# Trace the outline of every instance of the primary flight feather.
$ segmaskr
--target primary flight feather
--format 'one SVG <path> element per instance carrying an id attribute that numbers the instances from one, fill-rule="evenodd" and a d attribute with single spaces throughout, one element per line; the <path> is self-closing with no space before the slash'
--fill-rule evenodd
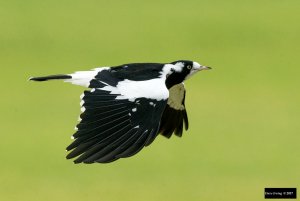
<path id="1" fill-rule="evenodd" d="M 80 121 L 76 127 L 76 132 L 73 136 L 74 140 L 67 148 L 68 154 L 67 159 L 75 158 L 74 163 L 106 163 L 114 161 L 120 158 L 124 158 L 129 157 L 137 153 L 144 147 L 150 145 L 159 133 L 168 138 L 173 134 L 182 137 L 183 127 L 188 130 L 188 119 L 185 107 L 185 90 L 183 82 L 192 75 L 199 71 L 211 69 L 210 67 L 204 66 L 196 62 L 185 60 L 180 60 L 169 63 L 138 63 L 126 64 L 118 66 L 97 68 L 90 71 L 81 71 L 65 75 L 54 75 L 42 77 L 34 77 L 29 79 L 33 81 L 42 81 L 62 79 L 66 82 L 90 88 L 92 90 L 86 90 L 81 96 L 81 110 Z"/>

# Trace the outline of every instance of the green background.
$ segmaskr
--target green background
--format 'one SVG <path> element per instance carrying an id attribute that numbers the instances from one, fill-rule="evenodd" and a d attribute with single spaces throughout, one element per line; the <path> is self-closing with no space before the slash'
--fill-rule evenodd
<path id="1" fill-rule="evenodd" d="M 300 0 L 206 1 L 160 1 L 156 0 L 146 1 L 49 1 L 8 1 L 0 0 L 0 66 L 1 70 L 0 129 L 0 201 L 100 200 L 107 201 L 176 200 L 242 201 L 264 200 L 264 187 L 300 187 L 300 95 L 299 91 L 300 83 Z M 199 73 L 186 82 L 187 94 L 187 107 L 190 120 L 190 130 L 181 138 L 173 137 L 169 140 L 159 136 L 152 145 L 131 158 L 120 160 L 111 164 L 76 165 L 65 159 L 65 148 L 71 141 L 70 137 L 79 115 L 79 96 L 85 88 L 60 82 L 36 83 L 26 81 L 31 76 L 65 73 L 133 62 L 169 62 L 180 59 L 197 60 L 200 64 L 212 66 L 213 70 Z"/>

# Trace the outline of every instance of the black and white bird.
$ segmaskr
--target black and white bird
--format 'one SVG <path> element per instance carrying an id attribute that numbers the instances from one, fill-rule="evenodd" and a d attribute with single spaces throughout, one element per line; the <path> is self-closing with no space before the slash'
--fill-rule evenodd
<path id="1" fill-rule="evenodd" d="M 33 81 L 63 80 L 70 83 L 90 88 L 81 95 L 81 114 L 76 129 L 76 133 L 71 137 L 75 140 L 67 147 L 67 151 L 70 151 L 66 158 L 68 159 L 75 158 L 74 163 L 106 163 L 114 161 L 118 159 L 132 156 L 139 152 L 143 147 L 150 145 L 159 133 L 169 139 L 173 133 L 181 138 L 183 130 L 183 126 L 188 129 L 188 119 L 185 104 L 185 94 L 184 81 L 194 74 L 202 70 L 207 70 L 211 68 L 192 61 L 184 60 L 180 60 L 169 63 L 134 63 L 111 67 L 104 67 L 98 68 L 88 71 L 80 71 L 72 74 L 58 75 L 54 75 L 42 77 L 33 77 L 29 79 Z"/>

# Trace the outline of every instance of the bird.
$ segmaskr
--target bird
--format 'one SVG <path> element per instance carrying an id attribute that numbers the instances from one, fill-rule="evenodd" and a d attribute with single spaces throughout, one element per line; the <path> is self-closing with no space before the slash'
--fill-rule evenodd
<path id="1" fill-rule="evenodd" d="M 73 141 L 66 149 L 68 152 L 66 159 L 73 159 L 75 164 L 82 163 L 90 164 L 93 163 L 108 163 L 135 155 L 145 147 L 149 146 L 159 134 L 169 139 L 173 134 L 181 138 L 184 129 L 188 131 L 189 123 L 185 103 L 186 91 L 183 82 L 199 71 L 212 69 L 210 67 L 202 65 L 197 62 L 188 60 L 179 60 L 169 63 L 131 63 L 108 67 L 100 67 L 85 71 L 80 71 L 70 74 L 61 74 L 39 77 L 32 77 L 28 80 L 36 81 L 62 80 L 77 85 L 83 86 L 87 88 L 80 97 L 81 113 L 79 118 L 79 122 L 75 128 L 76 132 L 72 136 Z"/>

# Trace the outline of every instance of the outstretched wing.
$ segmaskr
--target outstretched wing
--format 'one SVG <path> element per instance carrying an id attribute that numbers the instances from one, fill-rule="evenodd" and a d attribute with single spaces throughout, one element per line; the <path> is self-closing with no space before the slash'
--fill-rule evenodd
<path id="1" fill-rule="evenodd" d="M 185 84 L 182 83 L 175 85 L 169 89 L 169 98 L 161 119 L 160 130 L 161 135 L 166 136 L 164 137 L 170 138 L 173 132 L 178 136 L 180 137 L 182 136 L 183 128 L 183 123 L 185 126 L 185 130 L 189 129 L 188 128 L 188 119 L 186 110 L 185 105 L 185 90 L 184 85 Z"/>
<path id="2" fill-rule="evenodd" d="M 122 85 L 112 78 L 110 78 L 109 72 L 101 71 L 90 84 L 93 89 L 90 91 L 85 91 L 82 97 L 82 110 L 84 112 L 80 115 L 81 121 L 77 126 L 78 130 L 73 136 L 75 140 L 66 149 L 71 152 L 67 155 L 68 159 L 77 157 L 74 162 L 77 163 L 95 163 L 93 162 L 105 163 L 114 161 L 120 158 L 130 157 L 138 152 L 144 147 L 152 143 L 158 134 L 161 117 L 167 102 L 166 98 L 157 99 L 156 97 L 134 97 L 134 95 L 139 94 L 137 88 L 134 93 L 118 87 Z M 143 83 L 137 83 L 133 86 L 138 86 L 143 87 Z M 126 82 L 128 87 L 136 83 L 130 83 Z M 153 87 L 152 90 L 158 90 Z M 146 88 L 142 90 L 150 90 Z"/>

